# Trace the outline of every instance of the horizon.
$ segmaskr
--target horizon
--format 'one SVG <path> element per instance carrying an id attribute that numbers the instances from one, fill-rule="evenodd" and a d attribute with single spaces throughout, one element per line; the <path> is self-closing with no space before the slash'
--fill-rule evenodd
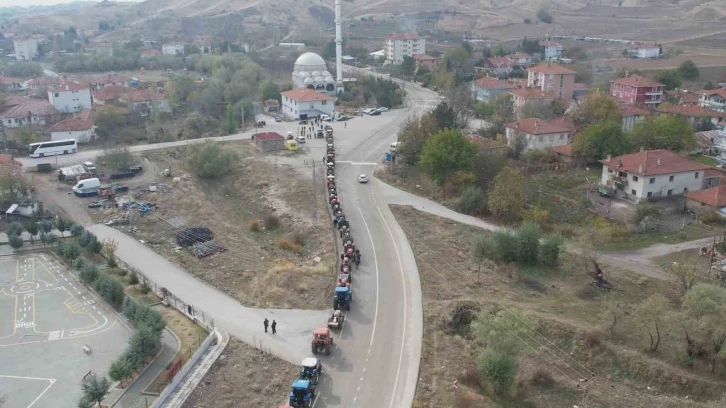
<path id="1" fill-rule="evenodd" d="M 5 7 L 20 7 L 43 6 L 51 6 L 56 5 L 73 3 L 94 2 L 99 2 L 103 0 L 0 0 L 0 8 Z M 144 0 L 110 0 L 116 2 L 138 2 Z"/>

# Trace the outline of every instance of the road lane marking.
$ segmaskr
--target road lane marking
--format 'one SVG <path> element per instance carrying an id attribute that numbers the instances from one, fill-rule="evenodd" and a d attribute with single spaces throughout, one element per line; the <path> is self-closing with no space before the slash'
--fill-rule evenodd
<path id="1" fill-rule="evenodd" d="M 358 205 L 358 209 L 362 219 L 365 227 L 368 233 L 370 241 L 372 245 L 373 251 L 375 268 L 376 272 L 376 303 L 374 315 L 373 325 L 369 347 L 368 353 L 370 353 L 374 338 L 376 327 L 378 311 L 379 301 L 379 270 L 374 242 L 368 225 L 359 206 Z"/>
<path id="2" fill-rule="evenodd" d="M 401 343 L 401 348 L 396 376 L 393 389 L 391 402 L 389 408 L 393 407 L 397 386 L 399 381 L 406 336 L 406 327 L 408 323 L 407 318 L 407 298 L 405 280 L 405 275 L 404 275 L 402 262 L 398 246 L 393 235 L 390 227 L 387 221 L 383 215 L 378 205 L 377 208 L 378 212 L 385 224 L 394 245 L 399 263 L 399 267 L 402 281 L 404 302 L 404 307 L 403 331 Z"/>

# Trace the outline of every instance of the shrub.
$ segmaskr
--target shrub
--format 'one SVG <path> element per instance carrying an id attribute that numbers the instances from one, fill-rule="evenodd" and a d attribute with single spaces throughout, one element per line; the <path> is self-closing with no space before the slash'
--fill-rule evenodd
<path id="1" fill-rule="evenodd" d="M 724 217 L 715 212 L 709 212 L 704 214 L 699 215 L 699 219 L 702 223 L 710 225 L 719 226 L 726 226 L 726 217 Z"/>
<path id="2" fill-rule="evenodd" d="M 52 225 L 53 226 L 51 222 L 47 220 L 42 220 L 39 224 L 40 231 L 47 233 L 50 233 L 52 229 Z"/>
<path id="3" fill-rule="evenodd" d="M 552 376 L 549 371 L 542 368 L 537 368 L 533 373 L 531 379 L 531 384 L 536 386 L 549 387 L 553 385 L 554 381 Z"/>
<path id="4" fill-rule="evenodd" d="M 81 269 L 80 276 L 81 280 L 87 284 L 93 284 L 99 276 L 99 270 L 96 265 L 90 264 L 85 264 Z"/>
<path id="5" fill-rule="evenodd" d="M 136 310 L 138 305 L 137 302 L 128 296 L 125 296 L 123 303 L 123 314 L 129 321 L 133 322 L 136 314 Z"/>
<path id="6" fill-rule="evenodd" d="M 17 222 L 13 222 L 8 225 L 6 232 L 8 236 L 14 235 L 15 236 L 20 236 L 23 230 L 23 225 Z"/>
<path id="7" fill-rule="evenodd" d="M 18 235 L 8 234 L 8 240 L 9 244 L 14 250 L 18 250 L 22 247 L 24 243 L 23 239 L 19 236 Z"/>
<path id="8" fill-rule="evenodd" d="M 531 24 L 532 20 L 529 18 L 525 18 L 524 21 L 525 24 Z"/>
<path id="9" fill-rule="evenodd" d="M 145 278 L 144 278 L 141 283 L 141 285 L 139 289 L 139 291 L 142 295 L 146 297 L 146 296 L 150 291 L 151 293 L 151 288 L 149 284 L 148 285 L 148 280 Z"/>
<path id="10" fill-rule="evenodd" d="M 500 229 L 491 235 L 492 245 L 489 247 L 494 248 L 493 253 L 493 258 L 492 260 L 498 263 L 505 263 L 514 262 L 517 258 L 517 250 L 518 244 L 517 237 L 512 231 Z"/>
<path id="11" fill-rule="evenodd" d="M 282 237 L 278 239 L 278 247 L 285 250 L 289 250 L 295 252 L 300 252 L 302 249 L 302 247 L 294 242 L 287 238 Z"/>
<path id="12" fill-rule="evenodd" d="M 500 394 L 506 394 L 511 388 L 516 377 L 518 366 L 515 356 L 501 353 L 491 350 L 480 356 L 478 363 L 478 369 L 481 376 L 487 379 L 495 393 Z"/>
<path id="13" fill-rule="evenodd" d="M 593 348 L 599 346 L 601 343 L 600 334 L 597 332 L 591 331 L 584 333 L 583 340 L 585 345 L 589 348 Z"/>
<path id="14" fill-rule="evenodd" d="M 305 237 L 301 232 L 297 231 L 290 234 L 290 240 L 296 244 L 300 246 L 304 246 L 305 244 Z"/>
<path id="15" fill-rule="evenodd" d="M 549 10 L 545 8 L 541 8 L 537 13 L 537 16 L 540 21 L 544 23 L 550 24 L 553 22 L 553 18 Z"/>
<path id="16" fill-rule="evenodd" d="M 116 309 L 121 308 L 125 296 L 123 286 L 115 280 L 104 274 L 100 274 L 94 283 L 94 287 L 99 293 L 110 305 Z"/>
<path id="17" fill-rule="evenodd" d="M 70 227 L 70 231 L 72 236 L 77 238 L 81 236 L 85 231 L 84 227 L 82 225 L 75 223 L 73 223 Z"/>
<path id="18" fill-rule="evenodd" d="M 187 159 L 192 171 L 199 177 L 204 178 L 217 178 L 229 173 L 238 158 L 237 154 L 233 151 L 228 149 L 224 149 L 220 144 L 206 140 L 205 142 L 192 145 L 187 148 Z"/>
<path id="19" fill-rule="evenodd" d="M 486 212 L 486 193 L 479 187 L 472 186 L 465 189 L 461 196 L 457 199 L 454 205 L 456 211 L 466 214 L 482 214 Z"/>
<path id="20" fill-rule="evenodd" d="M 269 214 L 264 217 L 264 222 L 265 228 L 269 230 L 273 230 L 279 227 L 280 225 L 280 221 L 279 217 L 273 214 Z"/>
<path id="21" fill-rule="evenodd" d="M 248 225 L 249 230 L 253 232 L 258 232 L 260 229 L 260 225 L 259 220 L 255 219 L 253 220 L 251 220 Z"/>
<path id="22" fill-rule="evenodd" d="M 523 264 L 533 265 L 537 262 L 539 255 L 540 240 L 542 237 L 542 233 L 538 225 L 528 222 L 524 222 L 516 234 L 516 243 L 517 241 L 516 257 L 517 261 Z"/>
<path id="23" fill-rule="evenodd" d="M 80 271 L 85 265 L 86 264 L 85 261 L 81 258 L 77 258 L 77 259 L 73 261 L 72 265 L 73 269 L 78 270 Z"/>
<path id="24" fill-rule="evenodd" d="M 541 262 L 547 266 L 552 267 L 556 266 L 558 263 L 560 253 L 562 249 L 563 240 L 561 236 L 557 235 L 549 235 L 540 245 L 540 251 L 539 258 Z"/>
<path id="25" fill-rule="evenodd" d="M 456 397 L 454 405 L 455 408 L 469 408 L 473 407 L 475 403 L 480 399 L 475 393 L 463 390 L 456 393 Z"/>
<path id="26" fill-rule="evenodd" d="M 129 277 L 129 284 L 133 286 L 134 285 L 138 284 L 139 282 L 138 276 L 135 270 L 132 270 Z"/>
<path id="27" fill-rule="evenodd" d="M 524 221 L 533 223 L 539 225 L 544 225 L 547 221 L 549 216 L 549 212 L 546 208 L 534 207 L 533 208 L 524 210 L 522 216 Z"/>
<path id="28" fill-rule="evenodd" d="M 89 246 L 92 242 L 95 238 L 96 239 L 94 235 L 88 231 L 83 231 L 78 240 L 79 245 L 83 248 L 89 248 L 90 250 Z"/>

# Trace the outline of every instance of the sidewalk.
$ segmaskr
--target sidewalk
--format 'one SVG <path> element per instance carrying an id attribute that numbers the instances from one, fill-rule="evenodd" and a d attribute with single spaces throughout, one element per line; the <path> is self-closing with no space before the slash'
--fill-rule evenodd
<path id="1" fill-rule="evenodd" d="M 69 231 L 65 231 L 62 235 L 59 230 L 53 229 L 50 233 L 58 237 L 70 237 L 71 235 Z M 0 232 L 0 244 L 8 244 L 9 240 L 7 234 L 4 232 Z M 21 234 L 21 236 L 25 242 L 30 241 L 30 234 L 24 230 Z M 35 239 L 36 242 L 40 242 L 39 236 L 36 234 Z"/>
<path id="2" fill-rule="evenodd" d="M 129 235 L 107 226 L 97 224 L 87 228 L 101 240 L 112 238 L 118 242 L 117 256 L 122 260 L 177 296 L 207 314 L 213 317 L 215 324 L 246 343 L 266 351 L 293 364 L 299 364 L 310 352 L 310 340 L 314 329 L 327 323 L 328 313 L 323 311 L 276 309 L 259 309 L 244 307 L 237 300 L 199 280 L 183 269 L 167 260 Z M 265 318 L 278 320 L 277 335 L 264 332 L 262 323 Z"/>

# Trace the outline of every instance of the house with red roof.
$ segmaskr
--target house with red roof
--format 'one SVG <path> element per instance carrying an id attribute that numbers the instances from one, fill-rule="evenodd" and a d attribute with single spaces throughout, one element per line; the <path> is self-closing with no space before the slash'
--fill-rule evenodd
<path id="1" fill-rule="evenodd" d="M 658 106 L 662 101 L 664 84 L 639 75 L 627 75 L 624 77 L 611 81 L 611 86 L 610 93 L 613 98 L 620 102 L 632 104 L 643 104 L 651 106 Z"/>
<path id="2" fill-rule="evenodd" d="M 131 88 L 127 88 L 128 91 L 119 97 L 119 101 L 127 104 L 132 111 L 146 110 L 150 111 L 154 105 L 161 113 L 170 113 L 173 111 L 164 94 L 152 89 L 138 90 Z"/>
<path id="3" fill-rule="evenodd" d="M 417 72 L 422 66 L 427 68 L 430 72 L 436 69 L 438 65 L 438 58 L 425 54 L 418 54 L 413 57 L 415 61 L 415 68 Z"/>
<path id="4" fill-rule="evenodd" d="M 255 134 L 252 137 L 257 148 L 262 152 L 266 152 L 284 150 L 285 148 L 285 137 L 275 132 L 264 132 Z"/>
<path id="5" fill-rule="evenodd" d="M 7 92 L 18 91 L 23 89 L 23 80 L 19 78 L 10 77 L 4 76 L 0 76 L 0 91 Z"/>
<path id="6" fill-rule="evenodd" d="M 575 91 L 575 72 L 557 64 L 548 62 L 543 64 L 537 65 L 529 68 L 527 78 L 529 87 L 536 88 L 544 92 L 548 92 L 556 98 L 572 99 Z"/>
<path id="7" fill-rule="evenodd" d="M 496 96 L 501 94 L 505 94 L 514 89 L 515 85 L 495 77 L 485 77 L 474 80 L 471 85 L 472 97 L 481 101 L 487 101 Z"/>
<path id="8" fill-rule="evenodd" d="M 697 213 L 701 213 L 716 212 L 720 215 L 726 217 L 726 184 L 719 184 L 714 187 L 697 191 L 693 191 L 686 193 L 686 206 L 691 210 Z"/>
<path id="9" fill-rule="evenodd" d="M 49 128 L 50 135 L 52 140 L 74 139 L 79 143 L 87 143 L 95 140 L 95 129 L 96 127 L 93 121 L 89 120 L 85 120 L 78 117 L 69 117 L 55 124 Z"/>
<path id="10" fill-rule="evenodd" d="M 717 88 L 719 89 L 707 90 L 702 90 L 697 92 L 698 96 L 698 104 L 705 108 L 723 113 L 726 113 L 726 88 Z"/>
<path id="11" fill-rule="evenodd" d="M 599 162 L 603 164 L 601 184 L 616 191 L 617 196 L 637 202 L 641 202 L 670 196 L 679 195 L 703 189 L 707 171 L 712 171 L 711 167 L 694 161 L 665 149 L 657 150 L 641 150 L 640 152 L 613 157 L 608 157 Z"/>
<path id="12" fill-rule="evenodd" d="M 515 63 L 507 57 L 491 57 L 479 61 L 475 66 L 475 72 L 487 72 L 494 76 L 502 76 L 510 74 L 513 71 Z"/>
<path id="13" fill-rule="evenodd" d="M 0 120 L 5 128 L 15 128 L 27 125 L 46 125 L 56 120 L 60 114 L 47 100 L 10 95 L 7 99 L 4 105 L 0 109 Z"/>
<path id="14" fill-rule="evenodd" d="M 517 118 L 521 118 L 524 111 L 525 106 L 530 106 L 534 108 L 543 107 L 553 104 L 555 100 L 551 93 L 543 91 L 539 89 L 527 88 L 520 89 L 516 89 L 509 91 L 512 96 L 513 107 Z"/>
<path id="15" fill-rule="evenodd" d="M 571 139 L 575 132 L 575 127 L 569 117 L 561 117 L 548 120 L 536 118 L 531 118 L 523 119 L 505 124 L 505 137 L 509 146 L 513 146 L 521 139 L 525 144 L 524 150 L 542 150 L 546 148 L 552 148 L 569 144 Z"/>
<path id="16" fill-rule="evenodd" d="M 78 112 L 84 109 L 91 109 L 93 105 L 91 93 L 89 85 L 79 84 L 71 82 L 66 82 L 61 84 L 54 89 L 47 92 L 49 102 L 59 111 L 67 113 L 71 113 Z"/>
<path id="17" fill-rule="evenodd" d="M 642 120 L 647 116 L 651 115 L 652 113 L 650 110 L 632 105 L 620 104 L 619 106 L 621 114 L 621 119 L 622 127 L 623 131 L 628 132 L 632 132 L 635 124 Z"/>
<path id="18" fill-rule="evenodd" d="M 672 106 L 660 107 L 655 110 L 658 112 L 672 114 L 683 117 L 696 129 L 703 120 L 710 121 L 716 126 L 722 118 L 726 118 L 726 113 L 723 113 L 707 109 L 699 105 L 670 105 Z"/>
<path id="19" fill-rule="evenodd" d="M 123 95 L 133 91 L 133 89 L 128 87 L 117 85 L 109 85 L 97 90 L 92 93 L 94 103 L 98 105 L 104 105 L 120 101 L 120 100 Z"/>
<path id="20" fill-rule="evenodd" d="M 306 88 L 287 91 L 281 93 L 282 99 L 282 113 L 288 117 L 301 120 L 319 116 L 324 114 L 332 117 L 334 112 L 334 102 L 331 96 Z"/>

